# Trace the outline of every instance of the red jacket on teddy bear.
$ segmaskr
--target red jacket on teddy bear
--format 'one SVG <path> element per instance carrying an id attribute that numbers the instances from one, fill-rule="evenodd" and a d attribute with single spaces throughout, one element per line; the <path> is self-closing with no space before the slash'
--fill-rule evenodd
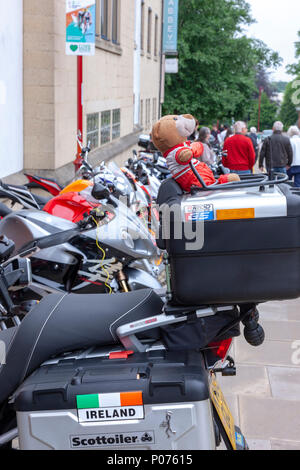
<path id="1" fill-rule="evenodd" d="M 192 143 L 187 141 L 187 137 L 193 133 L 196 123 L 195 119 L 190 115 L 183 115 L 181 116 L 165 116 L 153 126 L 152 133 L 152 139 L 154 144 L 163 154 L 166 159 L 168 167 L 173 177 L 178 183 L 184 191 L 189 192 L 193 186 L 201 186 L 201 184 L 193 172 L 190 165 L 192 161 L 199 174 L 207 185 L 211 185 L 217 182 L 210 168 L 204 163 L 198 160 L 203 153 L 203 145 L 199 142 Z M 239 177 L 235 174 L 223 175 L 219 178 L 218 183 L 222 184 L 233 181 L 238 181 Z"/>

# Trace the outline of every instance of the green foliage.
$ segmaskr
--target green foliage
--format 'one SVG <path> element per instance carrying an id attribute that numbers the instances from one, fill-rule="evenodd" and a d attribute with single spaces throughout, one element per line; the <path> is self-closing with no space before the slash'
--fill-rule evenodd
<path id="1" fill-rule="evenodd" d="M 278 109 L 277 105 L 268 98 L 267 94 L 263 92 L 261 98 L 261 103 L 260 126 L 260 130 L 272 129 L 273 123 L 276 122 Z M 250 116 L 250 123 L 248 127 L 253 127 L 251 126 L 257 127 L 258 123 L 259 103 L 257 98 L 253 105 L 253 110 Z"/>
<path id="2" fill-rule="evenodd" d="M 299 40 L 295 42 L 295 58 L 298 59 L 299 59 L 298 63 L 289 65 L 287 68 L 288 73 L 289 73 L 292 75 L 298 75 L 300 74 L 300 30 L 298 33 L 298 38 Z"/>
<path id="3" fill-rule="evenodd" d="M 276 82 L 272 82 L 272 86 L 273 86 L 275 92 L 278 93 L 284 93 L 288 82 L 282 81 L 278 81 Z"/>
<path id="4" fill-rule="evenodd" d="M 217 118 L 231 122 L 231 117 L 238 119 L 247 119 L 252 109 L 251 101 L 256 91 L 255 82 L 257 67 L 262 66 L 267 68 L 280 63 L 280 59 L 277 53 L 271 52 L 263 42 L 246 37 L 243 33 L 244 27 L 252 23 L 249 4 L 244 0 L 180 0 L 178 49 L 179 53 L 179 74 L 166 74 L 166 84 L 165 103 L 163 109 L 163 114 L 171 114 L 192 113 L 200 122 L 211 122 Z"/>
<path id="5" fill-rule="evenodd" d="M 296 108 L 297 103 L 295 99 L 299 93 L 295 93 L 296 89 L 292 87 L 294 82 L 290 82 L 286 87 L 286 91 L 285 92 L 283 101 L 280 112 L 279 118 L 283 123 L 286 129 L 297 122 L 298 118 L 298 114 Z M 297 105 L 300 106 L 300 103 Z M 299 76 L 298 80 L 300 79 Z"/>

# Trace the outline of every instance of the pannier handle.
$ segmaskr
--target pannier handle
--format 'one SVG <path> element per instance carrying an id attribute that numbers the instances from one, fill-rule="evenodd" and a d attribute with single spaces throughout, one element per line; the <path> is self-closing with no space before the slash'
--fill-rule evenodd
<path id="1" fill-rule="evenodd" d="M 199 174 L 192 162 L 190 162 L 190 166 L 194 174 L 200 183 L 202 187 L 194 186 L 192 188 L 192 192 L 215 191 L 225 190 L 240 189 L 251 187 L 257 187 L 272 186 L 286 182 L 289 178 L 288 175 L 280 173 L 274 173 L 274 179 L 268 179 L 268 175 L 260 174 L 262 175 L 249 175 L 242 177 L 242 181 L 238 182 L 234 182 L 222 184 L 221 186 L 216 183 L 212 185 L 208 186 Z"/>

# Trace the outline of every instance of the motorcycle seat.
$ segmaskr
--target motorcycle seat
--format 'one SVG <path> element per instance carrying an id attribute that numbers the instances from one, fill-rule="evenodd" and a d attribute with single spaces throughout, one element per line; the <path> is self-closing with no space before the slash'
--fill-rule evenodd
<path id="1" fill-rule="evenodd" d="M 6 344 L 6 364 L 0 366 L 0 404 L 10 396 L 24 379 L 45 361 L 59 354 L 99 345 L 112 345 L 118 343 L 116 331 L 120 325 L 162 313 L 163 301 L 153 290 L 146 289 L 122 294 L 51 294 L 44 298 L 24 319 L 18 327 L 0 332 L 0 340 Z M 148 337 L 159 340 L 159 329 L 153 329 Z"/>

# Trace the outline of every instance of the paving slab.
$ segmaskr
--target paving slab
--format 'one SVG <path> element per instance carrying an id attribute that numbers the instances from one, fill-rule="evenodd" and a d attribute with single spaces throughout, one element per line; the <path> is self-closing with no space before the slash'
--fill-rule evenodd
<path id="1" fill-rule="evenodd" d="M 271 442 L 270 440 L 254 439 L 247 439 L 246 438 L 249 449 L 250 450 L 272 450 L 271 446 Z"/>
<path id="2" fill-rule="evenodd" d="M 295 353 L 295 349 L 293 349 L 293 341 L 274 341 L 266 340 L 260 347 L 253 347 L 248 344 L 242 336 L 236 340 L 235 348 L 237 364 L 251 364 L 277 366 L 300 367 L 300 360 L 298 364 L 293 364 L 293 356 Z"/>
<path id="3" fill-rule="evenodd" d="M 268 367 L 267 369 L 270 383 L 271 393 L 274 398 L 278 398 L 284 400 L 289 400 L 300 401 L 300 372 L 299 368 L 277 367 Z"/>
<path id="4" fill-rule="evenodd" d="M 271 396 L 271 393 L 268 376 L 266 368 L 262 366 L 252 365 L 245 365 L 239 364 L 237 367 L 237 375 L 234 377 L 223 377 L 220 375 L 218 376 L 218 380 L 221 386 L 222 390 L 224 394 L 228 393 L 229 394 L 264 396 Z M 299 377 L 300 375 L 300 369 L 299 371 Z"/>
<path id="5" fill-rule="evenodd" d="M 295 441 L 281 440 L 271 439 L 271 450 L 300 450 L 300 441 Z"/>
<path id="6" fill-rule="evenodd" d="M 266 340 L 283 341 L 289 341 L 300 340 L 300 322 L 292 321 L 268 321 L 262 318 L 261 324 L 265 330 Z"/>
<path id="7" fill-rule="evenodd" d="M 298 441 L 300 436 L 300 407 L 296 405 L 294 401 L 282 400 L 271 398 L 264 398 L 242 395 L 239 398 L 239 411 L 241 428 L 247 440 L 249 439 L 269 440 L 273 439 L 278 440 L 285 440 Z"/>
<path id="8" fill-rule="evenodd" d="M 258 309 L 260 313 L 260 318 L 266 320 L 266 321 L 270 320 L 275 321 L 300 321 L 300 304 L 298 298 L 297 300 L 293 300 L 281 302 L 271 302 L 264 304 L 259 305 Z"/>

